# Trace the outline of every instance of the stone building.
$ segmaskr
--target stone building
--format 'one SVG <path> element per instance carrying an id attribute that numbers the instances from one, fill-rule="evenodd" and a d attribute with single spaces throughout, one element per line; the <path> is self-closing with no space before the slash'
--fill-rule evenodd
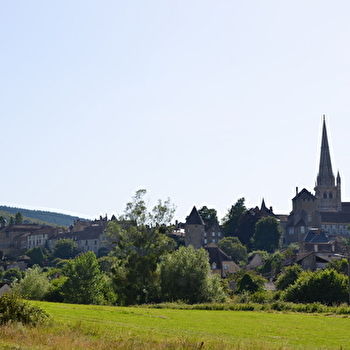
<path id="1" fill-rule="evenodd" d="M 350 233 L 348 229 L 350 222 L 350 202 L 342 202 L 341 197 L 341 179 L 339 170 L 335 178 L 332 168 L 328 139 L 325 116 L 323 120 L 321 145 L 319 167 L 316 183 L 313 194 L 305 188 L 300 191 L 296 190 L 296 194 L 292 201 L 292 211 L 289 216 L 285 231 L 285 242 L 288 244 L 294 242 L 303 242 L 306 234 L 312 229 L 322 230 L 330 238 L 339 235 L 346 237 L 350 237 Z"/>
<path id="2" fill-rule="evenodd" d="M 197 249 L 205 246 L 210 243 L 214 243 L 217 244 L 221 240 L 222 236 L 221 227 L 217 224 L 207 228 L 202 218 L 199 214 L 195 206 L 194 206 L 190 214 L 186 219 L 185 225 L 185 246 L 191 245 Z"/>

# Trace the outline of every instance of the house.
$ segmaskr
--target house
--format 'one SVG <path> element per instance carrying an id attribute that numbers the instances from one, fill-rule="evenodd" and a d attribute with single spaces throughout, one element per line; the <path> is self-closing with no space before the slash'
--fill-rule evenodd
<path id="1" fill-rule="evenodd" d="M 232 259 L 232 258 L 222 251 L 215 243 L 212 242 L 203 248 L 209 253 L 209 262 L 213 273 L 220 274 L 221 277 L 226 277 L 228 273 L 234 273 L 240 270 L 240 268 Z"/>

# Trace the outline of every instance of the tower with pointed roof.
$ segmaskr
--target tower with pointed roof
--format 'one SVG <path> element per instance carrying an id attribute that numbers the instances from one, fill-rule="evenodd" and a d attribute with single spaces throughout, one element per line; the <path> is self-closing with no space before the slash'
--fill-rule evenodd
<path id="1" fill-rule="evenodd" d="M 339 171 L 338 172 L 336 180 L 333 173 L 330 154 L 327 133 L 326 125 L 325 116 L 323 116 L 323 120 L 322 135 L 320 157 L 319 167 L 319 171 L 317 177 L 315 189 L 315 195 L 317 199 L 317 206 L 319 212 L 338 212 L 342 210 L 341 199 L 341 181 Z"/>
<path id="2" fill-rule="evenodd" d="M 199 214 L 195 206 L 194 206 L 190 214 L 186 219 L 185 228 L 185 245 L 187 246 L 191 245 L 195 248 L 197 249 L 205 245 L 204 240 L 206 235 L 205 228 L 205 224 L 203 220 Z"/>

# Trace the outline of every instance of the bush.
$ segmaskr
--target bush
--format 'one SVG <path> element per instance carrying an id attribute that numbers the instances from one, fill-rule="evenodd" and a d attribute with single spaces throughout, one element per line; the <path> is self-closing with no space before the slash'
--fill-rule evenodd
<path id="1" fill-rule="evenodd" d="M 0 299 L 0 323 L 1 325 L 9 323 L 18 322 L 27 325 L 35 326 L 41 324 L 48 322 L 50 319 L 49 315 L 43 310 L 24 301 L 15 293 L 5 293 Z"/>
<path id="2" fill-rule="evenodd" d="M 260 291 L 262 291 L 264 286 L 264 283 L 268 281 L 264 278 L 262 276 L 250 271 L 251 272 L 239 272 L 233 275 L 233 279 L 237 282 L 237 287 L 235 291 L 236 293 L 240 293 L 244 292 L 253 293 Z"/>
<path id="3" fill-rule="evenodd" d="M 43 300 L 43 299 L 49 288 L 50 284 L 49 280 L 48 280 L 46 272 L 43 272 L 40 266 L 37 265 L 32 268 L 28 269 L 25 274 L 24 278 L 14 285 L 14 289 L 19 292 L 19 293 L 23 298 L 35 300 Z"/>
<path id="4" fill-rule="evenodd" d="M 276 282 L 276 288 L 279 290 L 284 290 L 291 285 L 297 280 L 300 275 L 302 271 L 302 268 L 298 265 L 296 264 L 285 268 L 284 272 L 279 275 Z"/>
<path id="5" fill-rule="evenodd" d="M 339 273 L 333 269 L 327 269 L 313 272 L 306 272 L 302 273 L 295 283 L 286 289 L 284 297 L 286 301 L 290 301 L 298 303 L 314 303 L 319 302 L 328 305 L 339 304 L 348 300 L 348 278 L 342 274 Z"/>

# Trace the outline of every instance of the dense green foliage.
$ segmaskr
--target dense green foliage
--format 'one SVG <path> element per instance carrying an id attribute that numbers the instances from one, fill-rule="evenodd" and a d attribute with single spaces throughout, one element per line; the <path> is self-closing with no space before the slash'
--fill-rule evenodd
<path id="1" fill-rule="evenodd" d="M 291 285 L 295 283 L 295 282 L 299 277 L 302 272 L 302 269 L 300 265 L 296 264 L 292 265 L 285 268 L 284 269 L 284 270 L 278 277 L 275 284 L 277 289 L 280 290 L 284 290 Z"/>
<path id="2" fill-rule="evenodd" d="M 109 294 L 108 287 L 108 277 L 101 273 L 96 256 L 93 252 L 89 251 L 80 255 L 73 260 L 70 260 L 64 267 L 63 271 L 66 278 L 62 286 L 61 292 L 65 302 L 81 304 L 102 304 L 107 303 L 105 291 Z"/>
<path id="3" fill-rule="evenodd" d="M 256 224 L 255 228 L 255 232 L 252 239 L 254 248 L 258 250 L 265 250 L 269 252 L 273 252 L 280 247 L 281 240 L 282 234 L 282 230 L 276 218 L 272 217 L 262 217 Z"/>
<path id="4" fill-rule="evenodd" d="M 236 236 L 240 219 L 242 218 L 245 213 L 246 213 L 247 209 L 244 204 L 245 200 L 244 198 L 241 198 L 237 200 L 237 202 L 233 205 L 232 205 L 225 216 L 222 221 L 223 221 L 222 224 L 225 236 Z"/>
<path id="5" fill-rule="evenodd" d="M 63 239 L 56 241 L 53 247 L 53 256 L 56 258 L 67 259 L 74 258 L 80 251 L 78 246 L 76 242 L 75 242 L 71 239 Z"/>
<path id="6" fill-rule="evenodd" d="M 3 280 L 7 282 L 13 282 L 20 281 L 23 277 L 23 273 L 18 269 L 20 268 L 10 268 L 5 271 L 3 275 Z"/>
<path id="7" fill-rule="evenodd" d="M 198 210 L 198 212 L 205 224 L 207 228 L 209 228 L 219 224 L 219 223 L 216 210 L 212 208 L 210 209 L 206 206 L 204 206 Z"/>
<path id="8" fill-rule="evenodd" d="M 248 258 L 247 249 L 239 240 L 238 237 L 224 237 L 218 244 L 218 245 L 224 252 L 230 256 L 231 256 L 232 260 L 237 263 L 246 263 Z"/>
<path id="9" fill-rule="evenodd" d="M 24 301 L 15 293 L 5 293 L 0 299 L 0 323 L 1 325 L 9 323 L 13 323 L 18 322 L 27 325 L 35 326 L 36 325 L 45 323 L 49 321 L 50 319 L 49 315 L 43 310 Z"/>
<path id="10" fill-rule="evenodd" d="M 41 247 L 35 247 L 33 248 L 28 250 L 25 254 L 26 255 L 31 259 L 30 263 L 34 265 L 36 264 L 42 266 L 44 259 L 45 258 L 44 253 Z"/>
<path id="11" fill-rule="evenodd" d="M 27 269 L 23 278 L 19 282 L 14 285 L 14 290 L 16 290 L 23 298 L 37 300 L 43 300 L 50 287 L 50 283 L 46 273 L 41 270 L 43 269 L 39 266 L 35 266 L 32 268 Z"/>
<path id="12" fill-rule="evenodd" d="M 190 303 L 198 303 L 212 301 L 221 301 L 225 299 L 225 295 L 218 279 L 212 276 L 209 263 L 208 254 L 204 249 L 195 249 L 191 246 L 187 247 L 181 247 L 176 251 L 163 257 L 159 266 L 160 270 L 160 279 L 161 299 L 164 301 L 174 301 L 179 300 Z"/>
<path id="13" fill-rule="evenodd" d="M 286 290 L 284 296 L 286 301 L 289 301 L 301 303 L 305 303 L 320 302 L 329 305 L 342 303 L 348 301 L 348 278 L 342 274 L 339 273 L 333 269 L 326 269 L 324 270 L 318 270 L 314 272 L 303 272 L 299 277 L 294 284 L 290 285 Z"/>
<path id="14" fill-rule="evenodd" d="M 241 271 L 233 275 L 233 280 L 236 281 L 237 286 L 234 292 L 238 294 L 243 292 L 254 293 L 259 291 L 263 291 L 264 283 L 267 282 L 265 278 L 258 274 L 253 271 Z"/>

